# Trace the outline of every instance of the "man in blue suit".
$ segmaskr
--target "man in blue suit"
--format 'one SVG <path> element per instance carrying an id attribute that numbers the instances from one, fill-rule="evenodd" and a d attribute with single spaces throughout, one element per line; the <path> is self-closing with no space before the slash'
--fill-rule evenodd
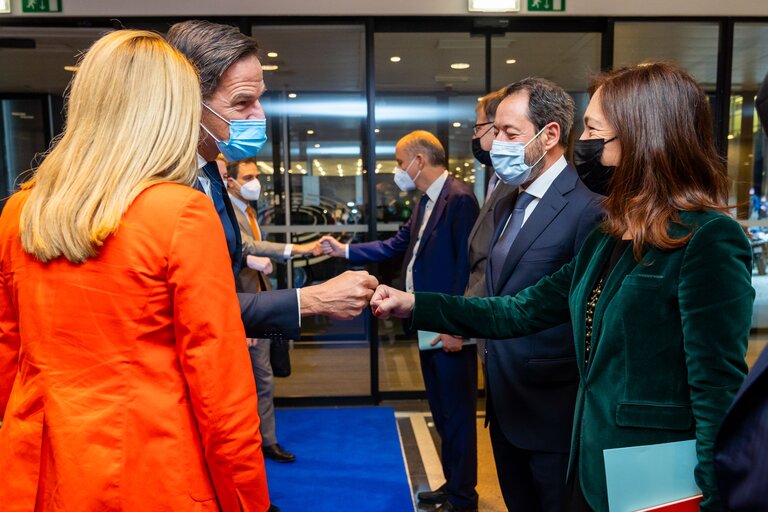
<path id="1" fill-rule="evenodd" d="M 495 225 L 486 270 L 487 297 L 513 295 L 555 271 L 574 257 L 586 237 L 601 219 L 600 196 L 590 191 L 580 180 L 577 173 L 564 157 L 574 118 L 574 102 L 564 90 L 552 82 L 536 78 L 527 78 L 506 87 L 494 118 L 496 137 L 491 152 L 495 171 L 503 181 L 510 182 L 510 162 L 499 157 L 497 151 L 505 142 L 526 144 L 524 162 L 532 167 L 529 177 L 518 180 L 515 191 L 501 199 L 494 212 Z M 578 377 L 571 325 L 567 323 L 527 337 L 513 340 L 488 340 L 486 347 L 487 418 L 500 486 L 506 505 L 511 512 L 562 511 Z"/>
<path id="2" fill-rule="evenodd" d="M 768 349 L 764 349 L 737 395 L 722 424 L 714 450 L 714 461 L 719 489 L 724 503 L 730 512 L 755 512 L 768 510 L 768 426 Z M 768 136 L 768 76 L 767 74 L 756 96 L 756 110 L 764 131 Z"/>
<path id="3" fill-rule="evenodd" d="M 467 284 L 469 267 L 467 242 L 479 210 L 477 201 L 469 187 L 455 179 L 447 172 L 445 151 L 435 136 L 425 131 L 415 131 L 400 139 L 396 146 L 396 161 L 395 182 L 404 192 L 415 188 L 424 193 L 413 216 L 388 240 L 344 245 L 328 235 L 321 240 L 328 253 L 338 257 L 346 257 L 352 263 L 378 262 L 404 255 L 403 273 L 408 291 L 425 291 L 462 295 Z M 436 428 L 442 440 L 441 459 L 446 483 L 438 490 L 418 494 L 421 501 L 443 503 L 442 511 L 476 511 L 478 498 L 475 488 L 477 480 L 476 418 L 477 373 L 476 345 L 466 345 L 452 352 L 436 349 L 420 351 L 421 367 L 429 404 Z"/>

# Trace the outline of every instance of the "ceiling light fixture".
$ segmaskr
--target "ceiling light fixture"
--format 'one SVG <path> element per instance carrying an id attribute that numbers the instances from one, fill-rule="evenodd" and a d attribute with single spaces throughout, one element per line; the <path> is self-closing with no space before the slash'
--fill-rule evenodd
<path id="1" fill-rule="evenodd" d="M 515 64 L 517 62 L 516 59 L 507 59 L 506 62 L 506 64 Z"/>
<path id="2" fill-rule="evenodd" d="M 68 66 L 64 66 L 64 70 L 67 71 L 71 72 L 75 72 L 79 70 L 79 68 L 80 67 L 76 66 L 66 65 Z"/>
<path id="3" fill-rule="evenodd" d="M 293 99 L 297 97 L 297 94 L 295 93 L 289 93 L 288 95 L 288 99 L 289 98 Z"/>
<path id="4" fill-rule="evenodd" d="M 464 70 L 470 68 L 470 64 L 468 63 L 454 63 L 450 65 L 451 68 L 457 70 Z"/>
<path id="5" fill-rule="evenodd" d="M 461 127 L 461 123 L 459 122 L 454 122 L 452 126 L 455 128 L 457 128 Z"/>
<path id="6" fill-rule="evenodd" d="M 468 0 L 468 12 L 520 12 L 520 0 Z"/>
<path id="7" fill-rule="evenodd" d="M 279 66 L 277 65 L 263 65 L 262 68 L 265 71 L 275 71 L 279 69 Z"/>
<path id="8" fill-rule="evenodd" d="M 276 58 L 278 57 L 278 53 L 273 51 L 267 53 L 267 56 L 271 58 Z"/>
<path id="9" fill-rule="evenodd" d="M 390 56 L 390 61 L 394 63 L 400 62 L 401 61 L 401 57 L 397 56 L 392 56 L 391 58 Z"/>
<path id="10" fill-rule="evenodd" d="M 309 135 L 313 135 L 315 132 L 314 130 L 310 129 L 305 132 Z"/>

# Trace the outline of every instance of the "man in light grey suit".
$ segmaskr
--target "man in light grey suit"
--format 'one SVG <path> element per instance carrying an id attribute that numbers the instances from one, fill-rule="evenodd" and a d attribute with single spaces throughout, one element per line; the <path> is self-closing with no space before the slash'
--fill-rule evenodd
<path id="1" fill-rule="evenodd" d="M 237 278 L 238 291 L 253 293 L 269 290 L 271 286 L 268 276 L 272 269 L 270 259 L 284 261 L 295 255 L 318 254 L 322 252 L 319 244 L 288 244 L 276 243 L 263 240 L 256 218 L 256 213 L 249 202 L 258 199 L 260 187 L 258 180 L 260 172 L 254 158 L 228 163 L 225 178 L 229 194 L 241 234 L 243 252 L 246 257 L 247 267 L 242 269 Z M 282 449 L 276 437 L 273 399 L 274 379 L 270 358 L 271 340 L 248 338 L 248 345 L 258 396 L 258 412 L 261 420 L 262 450 L 265 457 L 280 462 L 292 462 L 296 459 L 295 455 Z M 217 164 L 224 161 L 217 159 Z"/>

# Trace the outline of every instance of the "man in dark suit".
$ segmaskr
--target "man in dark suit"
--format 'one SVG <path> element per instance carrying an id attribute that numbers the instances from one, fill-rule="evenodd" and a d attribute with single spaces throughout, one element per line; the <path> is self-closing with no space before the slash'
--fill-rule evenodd
<path id="1" fill-rule="evenodd" d="M 243 265 L 244 256 L 236 216 L 214 159 L 221 151 L 229 161 L 255 156 L 266 139 L 264 124 L 265 115 L 259 100 L 265 89 L 261 65 L 257 57 L 258 46 L 255 40 L 241 33 L 237 28 L 199 20 L 180 22 L 172 26 L 167 37 L 168 41 L 190 60 L 200 74 L 202 95 L 201 138 L 198 147 L 200 175 L 195 187 L 212 199 L 224 228 L 232 264 L 233 278 L 237 276 Z M 357 316 L 367 304 L 377 280 L 365 272 L 347 272 L 320 285 L 306 287 L 300 290 L 275 290 L 257 293 L 239 293 L 241 313 L 247 336 L 253 338 L 296 338 L 300 335 L 301 315 L 322 314 L 341 319 L 348 319 Z"/>
<path id="2" fill-rule="evenodd" d="M 723 502 L 731 512 L 755 512 L 768 510 L 768 459 L 765 455 L 768 448 L 768 350 L 764 349 L 737 395 L 723 422 L 715 444 L 714 459 L 716 475 Z M 764 131 L 768 136 L 768 74 L 759 89 L 756 100 L 756 112 L 760 120 Z"/>
<path id="3" fill-rule="evenodd" d="M 496 229 L 492 237 L 486 272 L 487 296 L 513 295 L 555 271 L 573 258 L 584 240 L 601 219 L 600 196 L 588 190 L 564 156 L 574 117 L 574 102 L 562 88 L 547 80 L 528 78 L 507 86 L 495 117 L 496 138 L 491 153 L 497 173 L 503 178 L 506 171 L 496 153 L 497 142 L 526 144 L 525 162 L 534 166 L 525 181 L 499 201 L 494 211 Z M 507 340 L 488 340 L 486 345 L 487 415 L 501 490 L 509 511 L 562 511 L 578 377 L 571 326 L 567 323 L 511 342 Z"/>
<path id="4" fill-rule="evenodd" d="M 393 237 L 386 240 L 354 244 L 342 244 L 330 236 L 321 239 L 328 253 L 338 257 L 346 257 L 353 263 L 377 262 L 404 255 L 403 271 L 407 290 L 438 292 L 456 295 L 463 295 L 468 279 L 468 261 L 467 240 L 478 213 L 478 204 L 470 188 L 455 179 L 447 172 L 445 151 L 435 136 L 426 131 L 416 131 L 402 138 L 396 145 L 396 183 L 404 190 L 416 188 L 424 194 L 415 212 Z M 476 345 L 467 345 L 452 353 L 437 349 L 420 351 L 421 367 L 429 403 L 436 428 L 442 440 L 441 460 L 446 483 L 438 490 L 419 494 L 420 501 L 445 503 L 440 510 L 448 510 L 477 511 L 476 393 L 477 389 Z"/>

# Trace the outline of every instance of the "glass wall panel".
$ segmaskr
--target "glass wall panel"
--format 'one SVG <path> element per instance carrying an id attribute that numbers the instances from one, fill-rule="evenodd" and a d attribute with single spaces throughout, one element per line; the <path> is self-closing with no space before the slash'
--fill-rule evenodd
<path id="1" fill-rule="evenodd" d="M 689 22 L 616 22 L 614 32 L 614 67 L 631 66 L 647 61 L 660 60 L 668 60 L 676 63 L 695 76 L 705 90 L 713 92 L 717 81 L 717 63 L 719 27 L 717 23 Z"/>
<path id="2" fill-rule="evenodd" d="M 18 189 L 18 185 L 30 176 L 29 170 L 39 164 L 38 155 L 46 150 L 46 126 L 44 110 L 44 101 L 40 98 L 32 99 L 6 99 L 0 100 L 0 134 L 2 138 L 2 147 L 0 147 L 0 174 L 2 181 L 0 188 L 0 198 L 4 198 Z"/>
<path id="3" fill-rule="evenodd" d="M 766 175 L 768 168 L 766 154 L 768 139 L 755 111 L 755 96 L 761 83 L 768 72 L 768 24 L 736 23 L 734 30 L 734 44 L 728 140 L 728 172 L 733 184 L 731 202 L 737 205 L 737 216 L 748 229 L 753 249 L 753 274 L 752 283 L 756 291 L 753 318 L 753 334 L 750 341 L 748 362 L 753 363 L 768 341 L 768 273 L 765 268 L 768 255 L 768 202 L 766 198 L 768 186 Z"/>
<path id="4" fill-rule="evenodd" d="M 588 32 L 576 33 L 524 33 L 520 32 L 494 38 L 492 43 L 491 76 L 492 89 L 497 89 L 531 76 L 549 79 L 562 87 L 573 97 L 576 104 L 575 120 L 572 135 L 578 137 L 583 130 L 582 121 L 583 114 L 589 101 L 587 92 L 590 76 L 600 70 L 601 34 Z"/>
<path id="5" fill-rule="evenodd" d="M 375 35 L 376 117 L 376 178 L 378 230 L 379 238 L 386 239 L 392 236 L 403 222 L 407 221 L 421 197 L 421 192 L 401 192 L 392 181 L 395 164 L 395 145 L 400 138 L 415 130 L 425 130 L 434 134 L 446 149 L 449 173 L 474 188 L 476 168 L 471 149 L 472 126 L 475 120 L 475 106 L 478 97 L 484 95 L 485 71 L 485 38 L 461 33 L 439 33 L 380 33 Z M 380 355 L 380 387 L 382 391 L 395 391 L 424 389 L 415 334 L 405 330 L 402 320 L 379 320 Z M 377 277 L 384 283 L 404 289 L 404 278 L 401 274 L 403 261 L 399 258 L 378 265 Z M 477 189 L 475 194 L 482 199 L 485 190 Z"/>
<path id="6" fill-rule="evenodd" d="M 259 221 L 272 241 L 299 243 L 313 242 L 326 233 L 331 233 L 345 241 L 365 235 L 368 229 L 365 205 L 368 201 L 366 190 L 367 170 L 363 169 L 362 134 L 365 126 L 364 27 L 346 26 L 253 26 L 252 33 L 259 43 L 267 90 L 263 103 L 267 115 L 271 145 L 259 154 L 263 191 L 259 205 Z M 370 395 L 370 354 L 367 339 L 368 313 L 352 321 L 339 321 L 318 317 L 305 317 L 302 321 L 302 335 L 292 350 L 293 375 L 286 379 L 277 379 L 276 396 Z M 310 256 L 277 265 L 274 280 L 276 285 L 299 287 L 320 283 L 348 269 L 347 261 L 323 256 Z"/>

